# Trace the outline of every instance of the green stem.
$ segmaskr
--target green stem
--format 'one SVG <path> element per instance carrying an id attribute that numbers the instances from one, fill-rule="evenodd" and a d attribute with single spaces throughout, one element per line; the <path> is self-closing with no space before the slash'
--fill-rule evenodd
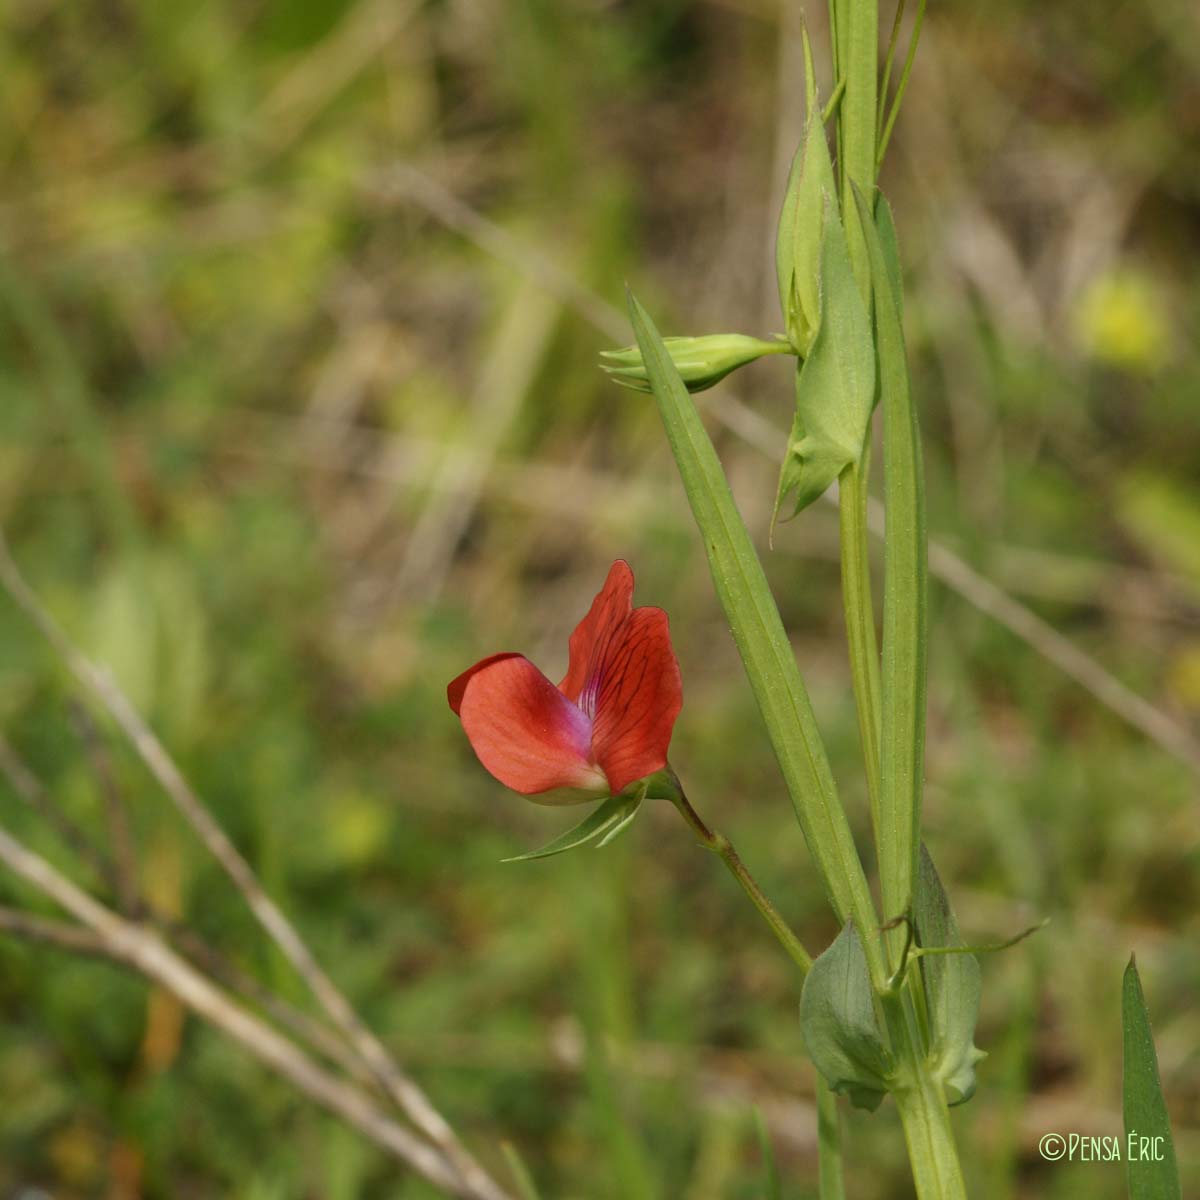
<path id="1" fill-rule="evenodd" d="M 860 463 L 848 466 L 839 479 L 839 506 L 842 580 L 846 627 L 853 687 L 856 703 L 860 737 L 864 756 L 873 827 L 877 838 L 880 825 L 881 760 L 880 753 L 880 662 L 871 590 L 866 511 L 869 451 L 865 448 Z M 895 916 L 884 908 L 885 919 Z"/>
<path id="2" fill-rule="evenodd" d="M 770 927 L 778 940 L 802 974 L 806 975 L 812 964 L 812 959 L 790 927 L 745 866 L 729 839 L 723 834 L 710 828 L 690 804 L 683 790 L 679 788 L 674 804 L 701 844 L 721 857 L 730 872 Z"/>
<path id="3" fill-rule="evenodd" d="M 824 1079 L 818 1075 L 816 1089 L 818 1128 L 818 1148 L 819 1194 L 820 1200 L 844 1200 L 845 1196 L 840 1117 L 836 1097 Z"/>
<path id="4" fill-rule="evenodd" d="M 919 795 L 923 724 L 925 642 L 923 592 L 924 536 L 919 450 L 914 414 L 904 387 L 892 377 L 904 366 L 897 296 L 884 342 L 877 342 L 888 371 L 890 428 L 885 430 L 885 486 L 888 504 L 884 655 L 888 655 L 889 705 L 900 694 L 905 710 L 883 724 L 881 661 L 873 610 L 866 542 L 866 444 L 861 463 L 844 470 L 840 480 L 842 576 L 850 659 L 880 861 L 885 919 L 899 914 L 888 905 L 908 906 L 913 876 L 911 861 L 919 840 Z M 847 85 L 838 113 L 841 204 L 851 264 L 865 303 L 871 305 L 872 275 L 882 275 L 874 218 L 860 197 L 873 197 L 881 140 L 885 145 L 899 107 L 895 102 L 881 135 L 878 96 L 878 0 L 831 0 L 837 77 Z M 911 972 L 898 992 L 875 987 L 899 1073 L 892 1090 L 900 1113 L 919 1200 L 965 1200 L 965 1189 L 942 1087 L 930 1072 L 919 1010 L 919 972 Z M 896 97 L 901 100 L 912 64 L 911 46 Z M 863 945 L 878 942 L 863 929 Z"/>
<path id="5" fill-rule="evenodd" d="M 951 1125 L 948 1109 L 938 1084 L 926 1071 L 915 1074 L 911 1087 L 896 1087 L 893 1094 L 902 1123 L 918 1200 L 965 1200 L 966 1192 Z"/>
<path id="6" fill-rule="evenodd" d="M 900 31 L 907 0 L 898 0 L 894 15 L 885 61 L 877 102 L 877 130 L 882 130 L 884 122 L 884 113 Z"/>
<path id="7" fill-rule="evenodd" d="M 885 920 L 908 910 L 911 903 L 919 853 L 924 765 L 927 659 L 927 548 L 923 468 L 917 412 L 911 397 L 898 296 L 893 293 L 880 237 L 867 200 L 856 190 L 854 200 L 864 225 L 869 222 L 869 253 L 875 285 L 875 312 L 881 399 L 884 419 L 884 470 L 886 526 L 883 617 L 881 761 L 881 794 L 876 832 Z M 880 218 L 890 243 L 895 246 L 889 210 L 881 199 Z"/>
<path id="8" fill-rule="evenodd" d="M 851 265 L 865 301 L 870 303 L 870 267 L 860 215 L 852 197 L 855 184 L 868 195 L 873 191 L 875 175 L 878 16 L 876 0 L 830 0 L 835 21 L 839 78 L 845 79 L 845 91 L 838 114 L 842 211 Z M 852 679 L 865 762 L 873 824 L 878 835 L 880 816 L 880 660 L 871 589 L 866 514 L 868 460 L 870 437 L 869 429 L 859 463 L 849 466 L 839 478 L 839 495 L 843 596 Z M 896 915 L 885 911 L 884 919 Z"/>
<path id="9" fill-rule="evenodd" d="M 837 79 L 845 79 L 845 91 L 838 114 L 842 211 L 851 262 L 864 301 L 869 298 L 869 272 L 866 248 L 858 214 L 852 200 L 852 182 L 868 196 L 872 193 L 876 172 L 878 38 L 878 0 L 831 0 L 836 13 L 838 48 Z"/>
<path id="10" fill-rule="evenodd" d="M 947 1106 L 940 1083 L 930 1074 L 914 1001 L 915 985 L 911 974 L 907 986 L 898 993 L 881 995 L 881 1004 L 893 1052 L 898 1064 L 898 1077 L 889 1089 L 897 1106 L 904 1132 L 917 1200 L 966 1200 L 965 1186 Z"/>
<path id="11" fill-rule="evenodd" d="M 927 0 L 920 0 L 913 32 L 902 73 L 888 118 L 880 133 L 876 159 L 876 169 L 881 164 L 892 134 L 908 84 L 923 21 Z"/>

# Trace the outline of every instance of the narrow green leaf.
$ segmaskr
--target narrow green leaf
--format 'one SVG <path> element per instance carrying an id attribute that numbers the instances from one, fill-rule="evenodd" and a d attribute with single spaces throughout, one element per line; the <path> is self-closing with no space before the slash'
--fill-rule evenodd
<path id="1" fill-rule="evenodd" d="M 764 1185 L 763 1194 L 764 1200 L 782 1200 L 781 1182 L 769 1130 L 760 1108 L 755 1106 L 753 1110 L 754 1118 L 763 1161 L 764 1177 Z"/>
<path id="2" fill-rule="evenodd" d="M 817 499 L 849 464 L 860 461 L 875 400 L 875 353 L 869 318 L 850 266 L 844 231 L 831 192 L 827 192 L 820 248 L 818 327 L 814 339 L 797 375 L 795 416 L 777 490 L 776 511 L 793 495 L 795 514 Z"/>
<path id="3" fill-rule="evenodd" d="M 862 945 L 852 921 L 848 921 L 830 947 L 815 960 L 803 986 L 800 1009 L 801 1029 L 808 1055 L 834 1093 L 845 1094 L 855 1106 L 874 1110 L 884 1098 L 893 1069 L 892 1059 L 876 1020 L 873 989 Z"/>
<path id="4" fill-rule="evenodd" d="M 807 24 L 801 12 L 801 35 L 805 77 L 805 90 L 806 114 L 810 114 L 818 109 L 818 95 L 813 51 L 807 28 Z"/>
<path id="5" fill-rule="evenodd" d="M 878 923 L 863 869 L 836 788 L 812 708 L 773 597 L 710 440 L 652 321 L 642 306 L 630 296 L 631 316 L 658 407 L 707 556 L 717 595 L 728 620 L 806 840 L 836 914 L 843 921 L 852 915 L 862 927 L 872 928 Z M 882 984 L 884 970 L 878 939 L 868 939 L 868 954 L 873 978 Z"/>
<path id="6" fill-rule="evenodd" d="M 978 1018 L 981 988 L 978 960 L 966 953 L 921 956 L 920 962 L 931 1040 L 929 1058 L 931 1072 L 942 1084 L 947 1102 L 951 1105 L 967 1101 L 975 1091 L 975 1065 L 985 1054 L 974 1046 L 974 1034 Z M 943 887 L 926 847 L 920 846 L 920 867 L 913 908 L 916 940 L 920 947 L 960 947 L 964 946 Z"/>
<path id="7" fill-rule="evenodd" d="M 876 831 L 884 912 L 889 918 L 909 909 L 920 841 L 926 711 L 927 651 L 927 541 L 922 457 L 916 409 L 911 397 L 898 294 L 893 288 L 899 275 L 894 228 L 886 202 L 880 198 L 884 236 L 880 235 L 861 191 L 853 190 L 866 240 L 873 291 L 881 402 L 884 416 L 884 482 L 886 521 L 881 697 L 879 816 Z"/>
<path id="8" fill-rule="evenodd" d="M 597 843 L 597 849 L 602 848 L 610 843 L 623 833 L 631 824 L 636 816 L 641 802 L 642 797 L 640 795 L 633 804 L 628 807 L 627 811 L 608 826 Z"/>
<path id="9" fill-rule="evenodd" d="M 597 839 L 602 847 L 626 828 L 631 823 L 641 804 L 644 792 L 640 790 L 632 794 L 623 794 L 607 799 L 579 824 L 540 848 L 530 852 L 503 860 L 505 862 L 519 862 L 548 857 L 571 850 Z"/>
<path id="10" fill-rule="evenodd" d="M 1148 1013 L 1135 960 L 1132 956 L 1124 974 L 1122 1005 L 1124 1053 L 1123 1084 L 1123 1104 L 1126 1139 L 1125 1154 L 1130 1200 L 1181 1200 L 1181 1189 L 1169 1118 L 1162 1092 L 1157 1059 Z"/>

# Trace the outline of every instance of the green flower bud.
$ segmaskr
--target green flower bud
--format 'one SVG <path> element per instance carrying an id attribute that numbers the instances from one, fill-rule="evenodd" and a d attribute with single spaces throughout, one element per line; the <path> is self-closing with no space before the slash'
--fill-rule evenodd
<path id="1" fill-rule="evenodd" d="M 721 334 L 695 337 L 668 337 L 662 340 L 688 391 L 699 392 L 711 387 L 737 368 L 766 355 L 795 353 L 787 339 L 768 341 L 740 334 Z M 636 345 L 618 350 L 602 352 L 601 357 L 609 361 L 600 365 L 618 384 L 644 392 L 652 391 L 640 350 Z"/>
<path id="2" fill-rule="evenodd" d="M 814 103 L 810 111 L 804 139 L 793 161 L 779 223 L 776 245 L 776 264 L 781 306 L 789 338 L 801 356 L 807 356 L 817 336 L 822 310 L 821 253 L 827 207 L 837 214 L 837 195 L 831 160 L 821 115 Z"/>

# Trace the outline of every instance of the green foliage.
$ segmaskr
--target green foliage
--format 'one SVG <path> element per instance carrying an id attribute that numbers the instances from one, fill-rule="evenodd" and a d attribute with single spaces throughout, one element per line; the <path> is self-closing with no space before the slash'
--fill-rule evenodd
<path id="1" fill-rule="evenodd" d="M 843 227 L 832 195 L 825 193 L 820 255 L 819 324 L 796 378 L 796 408 L 777 489 L 776 511 L 789 504 L 795 515 L 819 498 L 846 467 L 861 460 L 875 398 L 875 356 L 869 318 L 851 268 Z"/>
<path id="2" fill-rule="evenodd" d="M 807 1053 L 834 1093 L 846 1095 L 856 1107 L 874 1110 L 882 1102 L 895 1068 L 884 1035 L 876 1019 L 874 992 L 862 944 L 852 921 L 847 922 L 833 943 L 815 961 L 804 982 L 800 1008 L 801 1029 Z"/>
<path id="3" fill-rule="evenodd" d="M 770 1133 L 760 1109 L 754 1109 L 755 1125 L 763 1162 L 763 1200 L 782 1200 L 782 1187 L 778 1167 Z"/>
<path id="4" fill-rule="evenodd" d="M 554 856 L 595 841 L 598 847 L 603 847 L 617 837 L 630 825 L 637 814 L 645 794 L 644 788 L 633 792 L 610 797 L 600 804 L 579 824 L 540 848 L 505 860 L 505 862 L 520 862 Z"/>
<path id="5" fill-rule="evenodd" d="M 1124 973 L 1122 995 L 1122 1019 L 1124 1048 L 1123 1109 L 1126 1149 L 1125 1159 L 1128 1178 L 1130 1200 L 1181 1200 L 1179 1176 L 1169 1116 L 1163 1096 L 1156 1053 L 1148 1013 L 1135 960 L 1132 956 Z"/>
<path id="6" fill-rule="evenodd" d="M 985 1054 L 973 1045 L 981 998 L 980 967 L 975 957 L 968 953 L 922 955 L 919 963 L 930 1035 L 929 1056 L 933 1076 L 942 1085 L 948 1103 L 954 1105 L 970 1099 L 976 1088 L 975 1065 Z M 955 948 L 963 946 L 947 896 L 927 849 L 922 844 L 913 911 L 916 941 L 920 947 Z"/>
<path id="7" fill-rule="evenodd" d="M 503 1153 L 511 1174 L 517 1186 L 517 1192 L 520 1200 L 541 1200 L 530 1172 L 516 1148 L 509 1142 L 505 1142 L 502 1147 Z"/>
<path id="8" fill-rule="evenodd" d="M 888 204 L 880 195 L 875 216 L 857 187 L 853 194 L 868 249 L 875 319 L 880 394 L 884 423 L 884 483 L 886 522 L 880 715 L 880 790 L 876 833 L 885 918 L 905 912 L 912 897 L 920 837 L 924 778 L 928 644 L 927 547 L 924 470 L 916 408 L 911 395 L 900 307 L 898 244 Z"/>

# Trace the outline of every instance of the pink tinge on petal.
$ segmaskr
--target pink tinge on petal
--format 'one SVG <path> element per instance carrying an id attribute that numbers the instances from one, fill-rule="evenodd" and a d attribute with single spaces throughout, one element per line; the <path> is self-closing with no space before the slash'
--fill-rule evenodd
<path id="1" fill-rule="evenodd" d="M 632 783 L 665 767 L 673 726 L 682 706 L 682 686 L 678 665 L 670 641 L 668 617 L 662 609 L 640 606 L 623 622 L 600 662 L 595 679 L 588 682 L 588 688 L 594 690 L 593 750 L 614 794 Z"/>
<path id="2" fill-rule="evenodd" d="M 625 560 L 615 560 L 604 585 L 595 598 L 588 612 L 571 635 L 569 643 L 569 668 L 559 687 L 561 692 L 589 713 L 593 711 L 590 702 L 593 697 L 584 695 L 604 655 L 632 610 L 633 574 Z"/>
<path id="3" fill-rule="evenodd" d="M 575 789 L 594 796 L 608 794 L 608 784 L 591 753 L 591 720 L 558 690 L 530 661 L 518 655 L 501 655 L 472 669 L 459 697 L 459 714 L 471 745 L 483 766 L 505 786 L 528 796 L 560 789 Z"/>

